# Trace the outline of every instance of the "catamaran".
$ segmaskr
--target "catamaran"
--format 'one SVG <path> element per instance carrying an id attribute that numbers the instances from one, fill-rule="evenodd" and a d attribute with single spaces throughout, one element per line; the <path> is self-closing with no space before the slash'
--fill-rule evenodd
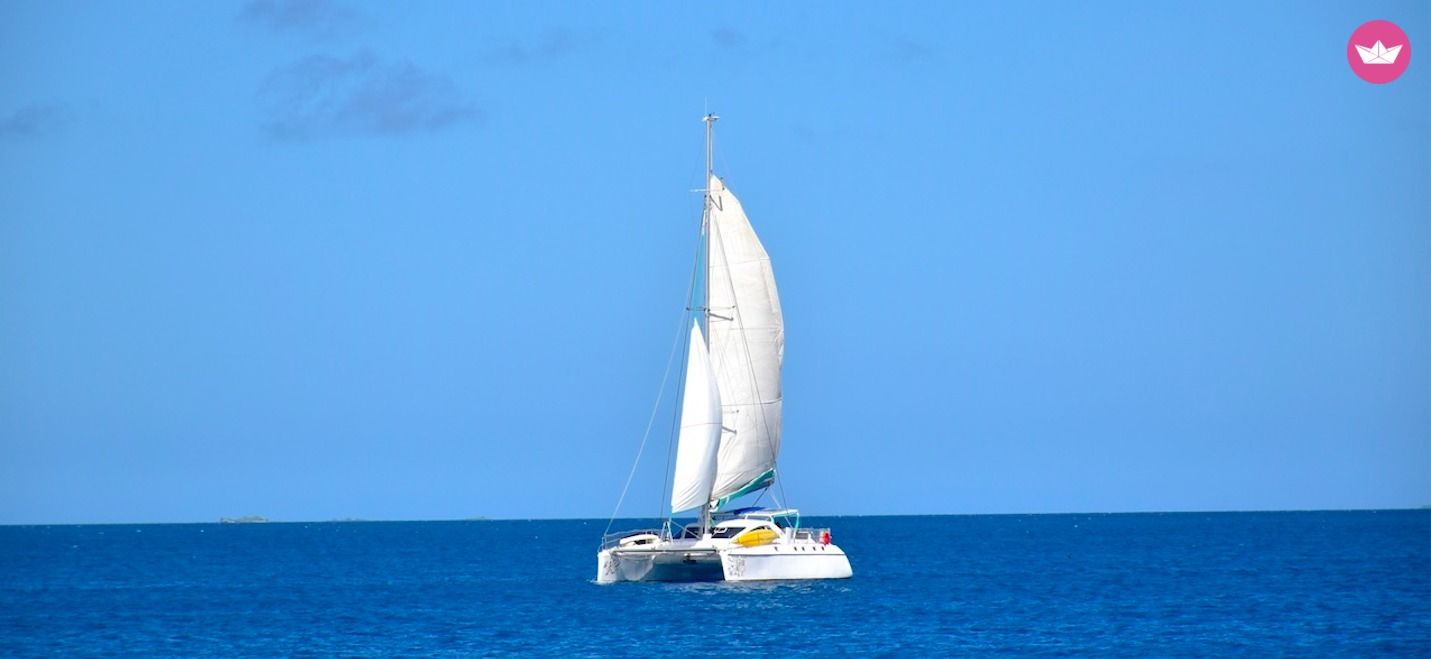
<path id="1" fill-rule="evenodd" d="M 781 375 L 784 341 L 783 319 L 770 260 L 737 198 L 714 173 L 712 156 L 714 115 L 704 117 L 706 132 L 706 183 L 698 266 L 704 265 L 700 306 L 692 304 L 670 509 L 671 515 L 696 510 L 696 521 L 674 530 L 669 516 L 662 528 L 606 534 L 598 551 L 597 582 L 646 581 L 734 581 L 847 578 L 853 575 L 847 555 L 832 541 L 830 529 L 801 527 L 798 509 L 726 508 L 739 498 L 765 491 L 776 483 L 781 434 L 782 395 Z M 690 299 L 695 300 L 697 286 L 693 278 Z"/>

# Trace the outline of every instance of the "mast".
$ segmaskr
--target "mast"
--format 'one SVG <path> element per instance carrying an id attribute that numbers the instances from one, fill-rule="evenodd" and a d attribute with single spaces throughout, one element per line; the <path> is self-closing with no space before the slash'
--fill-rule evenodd
<path id="1" fill-rule="evenodd" d="M 705 180 L 705 193 L 702 226 L 702 231 L 705 238 L 705 271 L 703 279 L 703 294 L 702 307 L 704 315 L 705 340 L 709 350 L 710 333 L 709 329 L 710 315 L 709 300 L 711 253 L 712 247 L 710 239 L 710 211 L 713 204 L 711 193 L 710 181 L 713 176 L 713 125 L 720 117 L 709 113 L 704 118 L 706 139 L 705 144 L 706 165 Z"/>
<path id="2" fill-rule="evenodd" d="M 720 118 L 712 113 L 707 113 L 703 119 L 705 126 L 705 159 L 706 163 L 704 205 L 702 219 L 702 232 L 705 244 L 704 257 L 703 290 L 700 308 L 703 314 L 704 338 L 708 353 L 710 346 L 710 286 L 711 252 L 713 248 L 711 241 L 711 209 L 713 205 L 711 194 L 711 180 L 713 176 L 713 125 Z M 711 516 L 711 509 L 708 503 L 701 508 L 701 535 L 704 536 L 710 528 Z"/>

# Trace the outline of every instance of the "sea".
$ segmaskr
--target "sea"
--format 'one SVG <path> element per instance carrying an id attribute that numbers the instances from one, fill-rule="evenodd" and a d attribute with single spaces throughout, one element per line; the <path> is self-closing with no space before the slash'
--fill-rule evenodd
<path id="1" fill-rule="evenodd" d="M 892 656 L 980 655 L 1197 656 L 1431 656 L 1431 510 L 1393 511 L 841 517 L 805 519 L 807 526 L 828 526 L 853 563 L 853 579 L 800 582 L 597 585 L 595 550 L 608 520 L 577 520 L 28 526 L 0 526 L 0 656 L 215 655 L 227 656 L 342 655 L 751 656 L 825 654 Z M 639 526 L 642 520 L 617 520 L 616 529 Z"/>

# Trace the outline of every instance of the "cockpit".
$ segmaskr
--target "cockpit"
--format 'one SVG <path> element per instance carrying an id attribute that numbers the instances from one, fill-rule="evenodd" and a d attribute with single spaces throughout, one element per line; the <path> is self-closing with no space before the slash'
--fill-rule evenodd
<path id="1" fill-rule="evenodd" d="M 710 535 L 714 539 L 728 539 L 744 531 L 747 527 L 743 525 L 726 525 L 713 528 Z"/>

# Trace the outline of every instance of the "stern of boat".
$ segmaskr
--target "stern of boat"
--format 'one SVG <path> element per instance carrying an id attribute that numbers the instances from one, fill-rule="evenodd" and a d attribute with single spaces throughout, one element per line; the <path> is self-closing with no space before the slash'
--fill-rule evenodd
<path id="1" fill-rule="evenodd" d="M 851 578 L 853 573 L 848 557 L 839 546 L 829 542 L 830 534 L 828 529 L 802 529 L 781 539 L 748 545 L 737 542 L 720 552 L 723 574 L 727 581 L 835 579 Z"/>

